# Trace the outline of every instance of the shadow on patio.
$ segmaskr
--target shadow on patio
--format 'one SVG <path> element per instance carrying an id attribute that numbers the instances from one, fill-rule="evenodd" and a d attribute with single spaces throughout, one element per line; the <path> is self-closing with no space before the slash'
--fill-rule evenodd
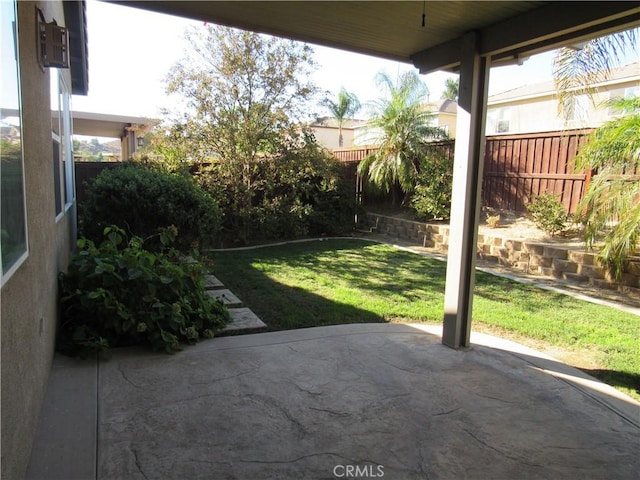
<path id="1" fill-rule="evenodd" d="M 363 478 L 598 478 L 634 478 L 640 466 L 640 405 L 579 371 L 522 346 L 485 335 L 472 335 L 473 348 L 457 351 L 441 346 L 439 328 L 396 324 L 352 324 L 219 338 L 198 344 L 174 356 L 133 348 L 116 350 L 111 361 L 97 365 L 59 357 L 54 361 L 49 393 L 31 463 L 30 478 L 169 479 L 345 478 L 349 470 Z"/>

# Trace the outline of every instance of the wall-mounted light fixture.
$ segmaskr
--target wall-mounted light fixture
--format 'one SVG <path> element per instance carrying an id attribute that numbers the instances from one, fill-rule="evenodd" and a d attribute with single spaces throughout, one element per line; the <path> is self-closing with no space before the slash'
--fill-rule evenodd
<path id="1" fill-rule="evenodd" d="M 44 16 L 41 10 L 36 8 L 37 34 L 37 39 L 39 56 L 39 60 L 42 67 L 53 68 L 69 68 L 69 37 L 67 29 L 64 27 L 58 26 L 55 20 L 49 23 L 45 21 Z"/>

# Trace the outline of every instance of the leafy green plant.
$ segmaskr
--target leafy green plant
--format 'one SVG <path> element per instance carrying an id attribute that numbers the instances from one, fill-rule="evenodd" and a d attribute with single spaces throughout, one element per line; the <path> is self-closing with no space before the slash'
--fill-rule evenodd
<path id="1" fill-rule="evenodd" d="M 106 353 L 110 347 L 144 344 L 170 352 L 178 350 L 180 342 L 195 343 L 200 339 L 213 337 L 216 330 L 224 326 L 229 319 L 228 311 L 219 301 L 206 295 L 204 284 L 204 266 L 201 262 L 186 263 L 178 250 L 170 247 L 176 236 L 175 226 L 164 230 L 157 236 L 164 249 L 160 252 L 145 251 L 143 240 L 139 237 L 128 239 L 121 228 L 110 226 L 104 230 L 104 241 L 97 247 L 93 241 L 83 238 L 78 241 L 79 251 L 72 257 L 68 271 L 60 274 L 62 319 L 58 339 L 58 349 L 65 353 L 82 356 L 92 352 Z"/>
<path id="2" fill-rule="evenodd" d="M 175 246 L 188 248 L 195 242 L 208 246 L 213 243 L 221 225 L 221 213 L 215 200 L 189 178 L 133 164 L 129 164 L 120 168 L 106 169 L 90 184 L 87 190 L 88 199 L 80 207 L 79 222 L 82 235 L 96 242 L 100 240 L 104 228 L 110 225 L 122 225 L 127 227 L 132 234 L 143 238 L 154 237 L 147 245 L 147 249 L 160 247 L 156 234 L 161 229 L 175 224 L 180 233 Z"/>
<path id="3" fill-rule="evenodd" d="M 527 213 L 528 218 L 539 228 L 550 235 L 554 236 L 567 230 L 569 218 L 561 202 L 557 199 L 555 195 L 549 193 L 545 193 L 534 198 L 530 203 L 526 205 Z"/>
<path id="4" fill-rule="evenodd" d="M 432 153 L 425 157 L 420 164 L 420 172 L 417 177 L 415 190 L 410 204 L 415 213 L 418 218 L 423 220 L 440 219 L 445 219 L 450 218 L 452 179 L 452 166 L 451 162 L 446 155 L 439 153 Z"/>

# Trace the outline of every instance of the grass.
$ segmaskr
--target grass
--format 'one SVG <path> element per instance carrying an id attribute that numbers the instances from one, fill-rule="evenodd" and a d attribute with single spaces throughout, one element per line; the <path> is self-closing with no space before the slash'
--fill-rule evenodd
<path id="1" fill-rule="evenodd" d="M 442 323 L 446 264 L 440 261 L 399 250 L 389 246 L 358 240 L 335 239 L 290 244 L 249 250 L 211 253 L 215 275 L 264 321 L 270 330 L 278 330 L 347 323 L 383 322 Z M 567 351 L 580 360 L 576 366 L 640 400 L 640 317 L 634 315 L 484 273 L 477 272 L 473 314 L 473 328 L 487 329 L 496 334 L 510 336 L 518 340 L 531 340 L 537 347 Z"/>

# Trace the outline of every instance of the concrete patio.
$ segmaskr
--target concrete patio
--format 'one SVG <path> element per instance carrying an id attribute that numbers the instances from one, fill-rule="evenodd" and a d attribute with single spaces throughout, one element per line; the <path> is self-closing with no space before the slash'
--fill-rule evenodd
<path id="1" fill-rule="evenodd" d="M 415 479 L 552 479 L 596 478 L 635 479 L 640 468 L 640 404 L 575 369 L 522 346 L 485 335 L 472 335 L 472 348 L 456 351 L 440 344 L 440 328 L 394 324 L 356 324 L 217 338 L 169 355 L 136 348 L 116 350 L 111 361 L 99 363 L 56 357 L 29 471 L 29 479 L 299 479 L 364 478 Z"/>

